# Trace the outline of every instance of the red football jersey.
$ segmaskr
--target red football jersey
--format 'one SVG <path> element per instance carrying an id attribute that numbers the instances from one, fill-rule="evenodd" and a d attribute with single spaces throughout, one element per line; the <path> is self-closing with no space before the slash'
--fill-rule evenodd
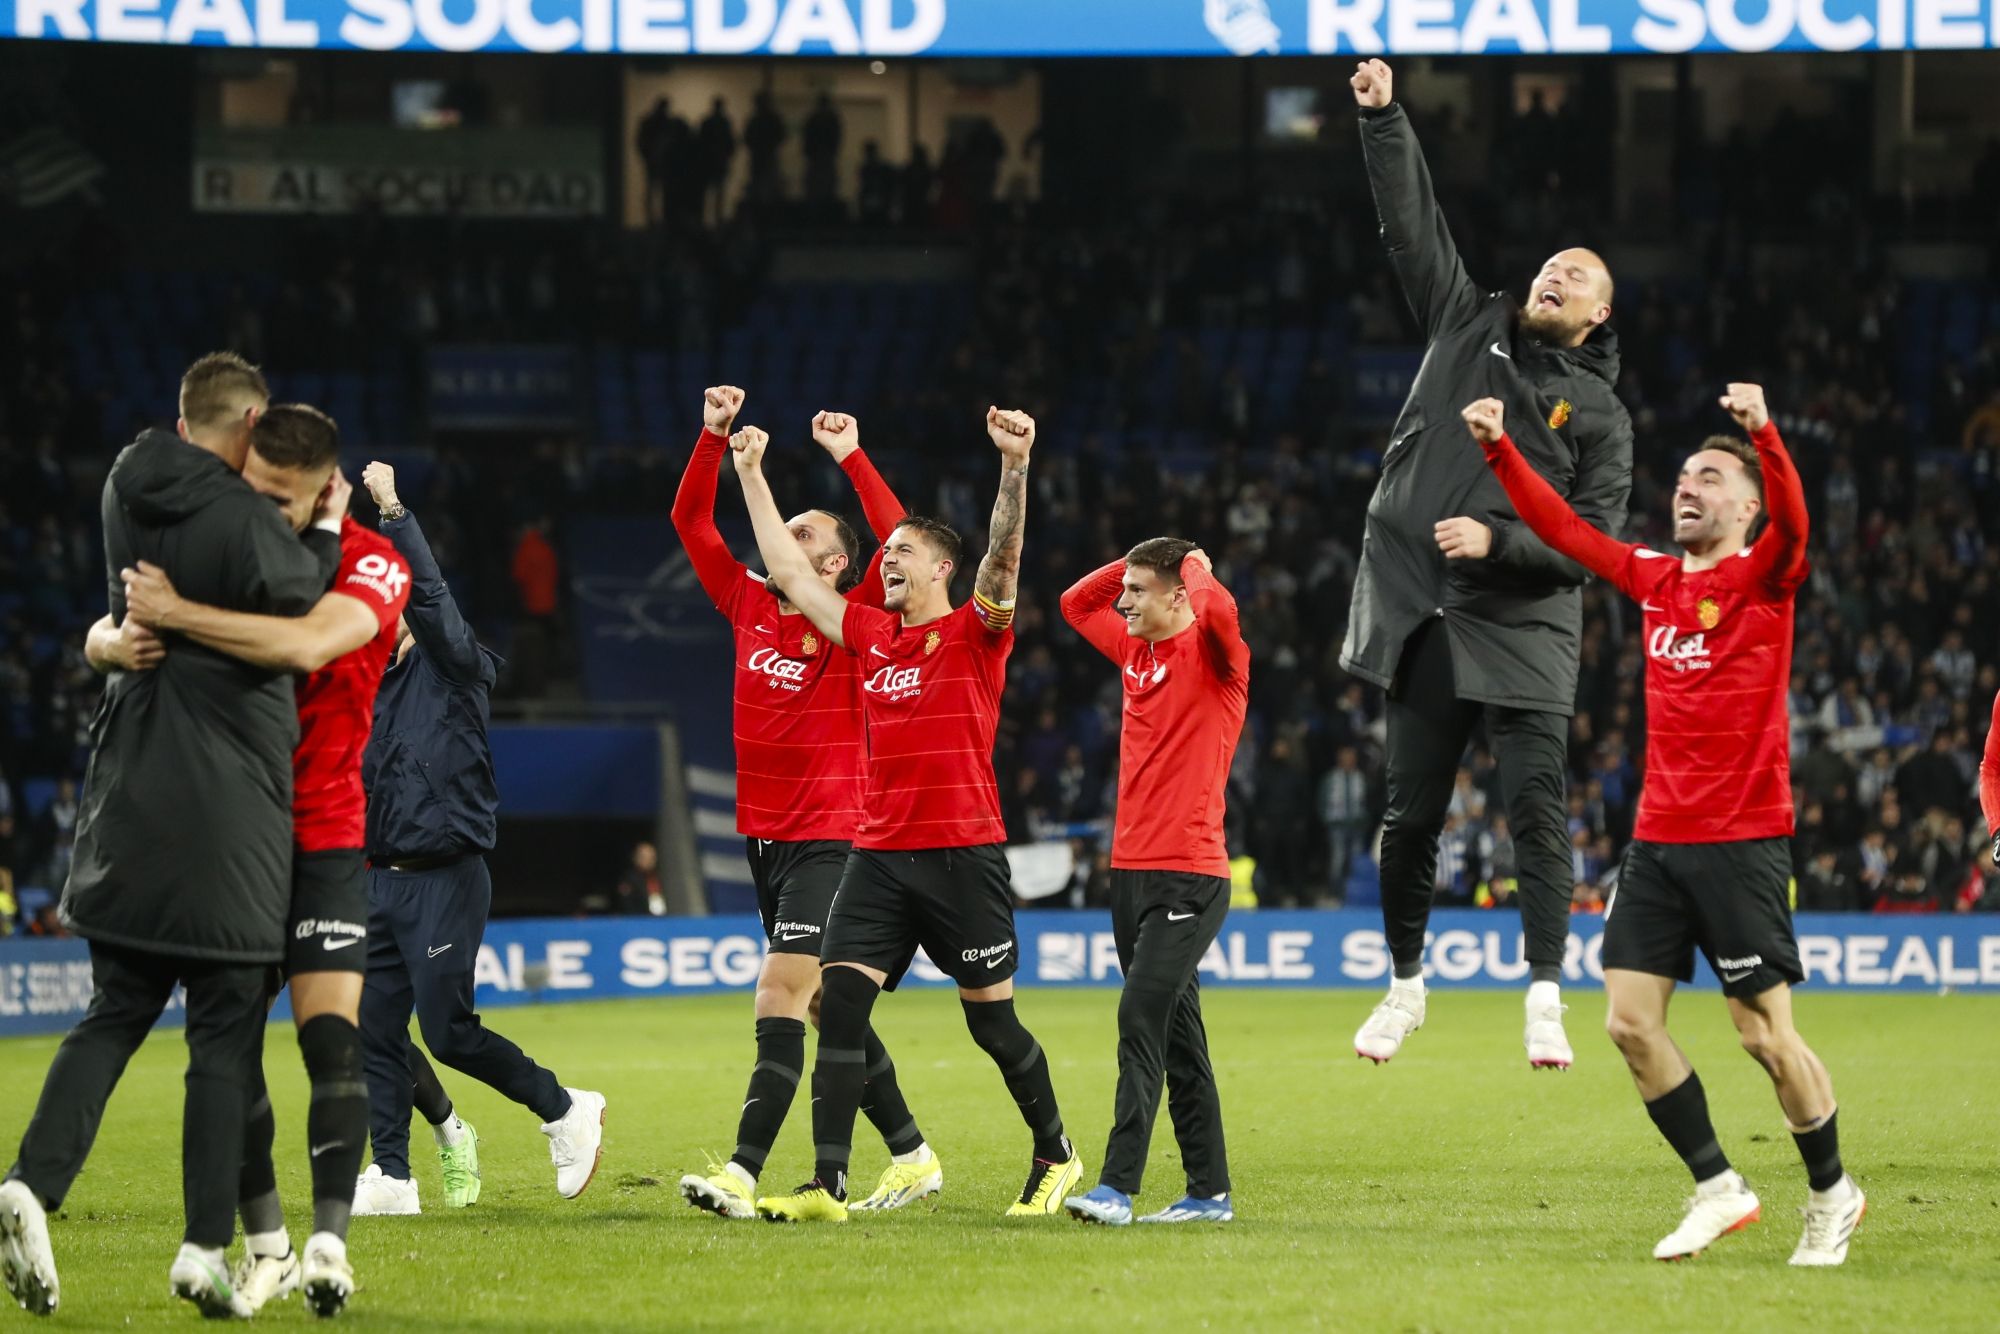
<path id="1" fill-rule="evenodd" d="M 873 607 L 849 605 L 843 621 L 843 639 L 859 670 L 868 749 L 865 810 L 854 840 L 857 849 L 914 850 L 975 846 L 1006 841 L 992 759 L 1007 661 L 1015 641 L 1010 623 L 998 630 L 990 628 L 976 598 L 943 618 L 906 628 L 898 615 Z"/>
<path id="2" fill-rule="evenodd" d="M 296 684 L 301 736 L 294 757 L 294 843 L 303 852 L 364 847 L 365 801 L 361 777 L 361 758 L 371 732 L 374 705 L 385 668 L 396 643 L 396 627 L 409 597 L 409 568 L 390 540 L 347 517 L 341 527 L 341 561 L 329 591 L 359 600 L 376 618 L 379 632 L 368 643 L 331 661 Z"/>
<path id="3" fill-rule="evenodd" d="M 861 815 L 865 780 L 859 679 L 856 661 L 820 634 L 803 614 L 780 615 L 778 597 L 754 574 L 735 560 L 712 520 L 716 481 L 728 440 L 704 431 L 695 448 L 673 509 L 673 519 L 705 591 L 734 628 L 733 731 L 737 763 L 737 830 L 747 837 L 785 841 L 852 840 Z M 872 530 L 884 537 L 904 514 L 895 497 L 859 449 L 841 464 L 856 487 Z M 878 554 L 848 599 L 879 607 L 883 597 Z"/>
<path id="4" fill-rule="evenodd" d="M 1608 579 L 1642 607 L 1646 659 L 1647 751 L 1634 837 L 1656 843 L 1706 843 L 1789 836 L 1794 830 L 1787 696 L 1791 662 L 1795 593 L 1806 577 L 1807 514 L 1802 487 L 1774 424 L 1752 435 L 1761 459 L 1769 528 L 1757 541 L 1708 570 L 1687 571 L 1680 557 L 1617 541 L 1582 522 L 1504 437 L 1486 451 L 1521 516 L 1548 545 Z"/>
<path id="5" fill-rule="evenodd" d="M 1118 869 L 1180 871 L 1225 878 L 1230 874 L 1224 833 L 1225 785 L 1246 712 L 1250 650 L 1241 635 L 1234 597 L 1196 562 L 1184 562 L 1181 572 L 1196 616 L 1193 626 L 1157 644 L 1129 635 L 1124 616 L 1115 609 L 1126 570 L 1123 560 L 1102 567 L 1073 586 L 1062 598 L 1062 613 L 1086 640 L 1120 666 L 1124 700 L 1112 866 Z"/>

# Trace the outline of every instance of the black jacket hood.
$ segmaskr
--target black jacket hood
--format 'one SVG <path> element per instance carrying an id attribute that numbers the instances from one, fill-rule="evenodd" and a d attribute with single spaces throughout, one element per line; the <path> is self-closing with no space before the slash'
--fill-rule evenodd
<path id="1" fill-rule="evenodd" d="M 149 525 L 171 524 L 186 518 L 227 490 L 242 485 L 240 478 L 223 460 L 207 450 L 188 443 L 171 432 L 156 428 L 147 430 L 119 454 L 108 477 L 120 501 L 137 521 Z"/>

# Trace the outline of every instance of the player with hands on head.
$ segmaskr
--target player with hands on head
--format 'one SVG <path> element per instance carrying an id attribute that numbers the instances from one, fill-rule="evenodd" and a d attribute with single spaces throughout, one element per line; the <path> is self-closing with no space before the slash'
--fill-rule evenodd
<path id="1" fill-rule="evenodd" d="M 1581 246 L 1559 250 L 1545 262 L 1522 297 L 1480 289 L 1466 272 L 1386 61 L 1361 61 L 1350 79 L 1385 252 L 1426 343 L 1426 356 L 1384 450 L 1381 476 L 1370 502 L 1341 663 L 1346 670 L 1386 691 L 1387 802 L 1381 837 L 1382 912 L 1393 972 L 1388 992 L 1354 1036 L 1357 1055 L 1382 1063 L 1394 1057 L 1427 1017 L 1423 962 L 1440 834 L 1464 749 L 1482 724 L 1499 767 L 1501 794 L 1516 848 L 1529 979 L 1522 1037 L 1531 1067 L 1565 1069 L 1573 1060 L 1558 989 L 1568 934 L 1571 885 L 1565 778 L 1580 651 L 1583 568 L 1541 541 L 1465 441 L 1457 417 L 1468 400 L 1492 397 L 1504 402 L 1525 450 L 1587 522 L 1610 531 L 1622 523 L 1630 487 L 1632 426 L 1613 390 L 1621 366 L 1617 338 L 1610 326 L 1614 285 L 1604 259 Z"/>
<path id="2" fill-rule="evenodd" d="M 1679 557 L 1609 537 L 1579 516 L 1507 434 L 1505 405 L 1490 396 L 1463 408 L 1463 419 L 1525 522 L 1554 549 L 1612 583 L 1642 608 L 1646 651 L 1647 779 L 1601 945 L 1610 1030 L 1654 1123 L 1698 1183 L 1682 1222 L 1653 1249 L 1658 1260 L 1686 1259 L 1760 1217 L 1760 1202 L 1719 1146 L 1700 1079 L 1665 1027 L 1676 982 L 1691 982 L 1697 948 L 1716 972 L 1743 1047 L 1769 1074 L 1810 1182 L 1804 1231 L 1790 1263 L 1818 1267 L 1840 1265 L 1867 1206 L 1861 1190 L 1841 1166 L 1831 1078 L 1793 1024 L 1792 988 L 1804 979 L 1790 908 L 1793 808 L 1787 696 L 1797 590 L 1806 578 L 1808 521 L 1803 487 L 1757 384 L 1731 383 L 1719 402 L 1748 437 L 1712 436 L 1684 462 L 1673 497 L 1673 529 Z"/>
<path id="3" fill-rule="evenodd" d="M 672 519 L 706 593 L 731 623 L 734 644 L 733 725 L 737 770 L 737 815 L 769 948 L 761 968 L 754 1001 L 756 1055 L 729 1160 L 680 1179 L 681 1194 L 690 1204 L 725 1218 L 753 1217 L 758 1179 L 804 1075 L 806 1026 L 819 994 L 821 953 L 829 913 L 862 811 L 864 775 L 859 665 L 801 614 L 789 595 L 810 587 L 877 608 L 884 598 L 879 572 L 859 566 L 858 542 L 848 524 L 824 510 L 807 510 L 784 525 L 812 573 L 781 580 L 757 575 L 735 561 L 713 520 L 718 472 L 745 395 L 737 386 L 717 386 L 704 394 L 703 427 L 674 503 Z M 942 1170 L 902 1096 L 891 1056 L 871 1027 L 864 1038 L 864 1110 L 882 1134 L 892 1158 L 875 1191 L 855 1208 L 893 1209 L 941 1190 Z M 858 425 L 849 415 L 825 410 L 812 419 L 812 436 L 853 482 L 873 533 L 887 538 L 904 510 L 861 449 Z"/>
<path id="4" fill-rule="evenodd" d="M 821 632 L 859 660 L 868 746 L 864 811 L 829 919 L 823 950 L 821 1037 L 813 1076 L 815 1177 L 788 1195 L 759 1199 L 758 1213 L 775 1221 L 843 1221 L 853 1120 L 865 1086 L 864 1038 L 878 994 L 897 985 L 919 947 L 958 984 L 968 1030 L 997 1066 L 1033 1138 L 1033 1162 L 1010 1215 L 1052 1216 L 1081 1175 L 1081 1164 L 1064 1130 L 1045 1054 L 1015 1013 L 1012 978 L 1018 959 L 1005 840 L 991 758 L 1012 632 L 1035 422 L 1024 413 L 989 408 L 987 433 L 1002 457 L 1002 476 L 971 601 L 954 611 L 948 589 L 960 555 L 959 535 L 936 520 L 907 515 L 887 538 L 882 555 L 883 610 L 850 603 L 812 579 L 808 557 L 779 515 L 761 468 L 769 438 L 754 428 L 739 430 L 730 443 L 766 567 Z"/>

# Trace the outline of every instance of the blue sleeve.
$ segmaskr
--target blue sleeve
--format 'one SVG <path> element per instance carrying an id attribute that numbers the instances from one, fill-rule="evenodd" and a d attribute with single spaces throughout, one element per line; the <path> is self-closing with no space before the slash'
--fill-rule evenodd
<path id="1" fill-rule="evenodd" d="M 410 565 L 411 589 L 404 614 L 417 646 L 438 674 L 454 684 L 475 684 L 482 675 L 483 657 L 472 630 L 455 603 L 415 516 L 407 512 L 402 517 L 381 523 L 381 533 L 389 538 Z"/>

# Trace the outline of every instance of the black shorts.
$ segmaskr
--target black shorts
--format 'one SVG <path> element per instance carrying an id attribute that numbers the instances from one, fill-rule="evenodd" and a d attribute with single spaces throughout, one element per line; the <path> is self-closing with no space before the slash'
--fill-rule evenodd
<path id="1" fill-rule="evenodd" d="M 1012 977 L 1018 965 L 1009 864 L 1002 844 L 915 851 L 853 850 L 849 855 L 829 922 L 822 961 L 859 964 L 885 972 L 885 989 L 893 990 L 908 968 L 919 945 L 937 967 L 966 989 L 989 987 Z"/>
<path id="2" fill-rule="evenodd" d="M 1666 844 L 1636 841 L 1629 845 L 1605 923 L 1601 966 L 1692 982 L 1694 951 L 1698 946 L 1721 981 L 1724 995 L 1740 998 L 1757 995 L 1780 984 L 1799 984 L 1804 978 L 1790 909 L 1791 840 L 1783 837 L 1706 844 Z"/>
<path id="3" fill-rule="evenodd" d="M 357 848 L 312 852 L 294 851 L 286 956 L 283 967 L 286 976 L 312 972 L 366 972 L 368 895 L 364 853 Z"/>
<path id="4" fill-rule="evenodd" d="M 851 847 L 846 841 L 784 841 L 747 838 L 746 849 L 756 891 L 758 910 L 771 952 L 820 957 L 826 926 Z"/>

